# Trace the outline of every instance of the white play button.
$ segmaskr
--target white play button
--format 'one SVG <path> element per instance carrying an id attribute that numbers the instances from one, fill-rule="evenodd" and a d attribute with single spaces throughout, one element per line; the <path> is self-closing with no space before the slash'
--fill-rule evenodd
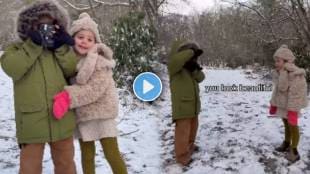
<path id="1" fill-rule="evenodd" d="M 142 101 L 153 101 L 160 96 L 160 95 L 162 91 L 162 83 L 159 77 L 155 74 L 151 72 L 143 72 L 136 77 L 133 84 L 133 90 L 136 97 Z"/>
<path id="2" fill-rule="evenodd" d="M 145 94 L 152 90 L 153 88 L 154 90 L 154 85 L 153 85 L 146 80 L 143 80 L 143 94 Z"/>

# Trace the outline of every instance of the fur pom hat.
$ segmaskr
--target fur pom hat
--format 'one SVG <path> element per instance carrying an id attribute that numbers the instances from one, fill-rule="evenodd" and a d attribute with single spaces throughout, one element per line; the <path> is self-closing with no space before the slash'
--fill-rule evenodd
<path id="1" fill-rule="evenodd" d="M 94 33 L 96 39 L 96 43 L 101 43 L 100 34 L 99 35 L 98 25 L 90 16 L 88 13 L 84 12 L 80 14 L 78 19 L 74 21 L 73 22 L 72 26 L 70 30 L 70 34 L 73 36 L 74 35 L 78 32 L 82 30 L 88 30 Z"/>
<path id="2" fill-rule="evenodd" d="M 195 53 L 196 58 L 197 57 L 203 54 L 203 51 L 200 47 L 198 43 L 194 42 L 188 42 L 184 43 L 180 46 L 178 50 L 179 52 L 185 50 L 189 49 L 193 49 Z"/>
<path id="3" fill-rule="evenodd" d="M 33 3 L 24 9 L 20 12 L 17 21 L 17 31 L 18 35 L 22 40 L 26 40 L 28 38 L 27 34 L 31 29 L 34 22 L 38 21 L 40 16 L 49 16 L 55 20 L 56 20 L 57 24 L 62 26 L 67 30 L 70 23 L 70 19 L 68 14 L 66 10 L 59 4 L 54 0 L 38 0 Z"/>
<path id="4" fill-rule="evenodd" d="M 273 56 L 275 58 L 273 59 L 280 58 L 281 58 L 289 62 L 294 62 L 294 61 L 296 58 L 293 53 L 288 47 L 287 45 L 282 45 L 281 47 L 277 49 Z"/>

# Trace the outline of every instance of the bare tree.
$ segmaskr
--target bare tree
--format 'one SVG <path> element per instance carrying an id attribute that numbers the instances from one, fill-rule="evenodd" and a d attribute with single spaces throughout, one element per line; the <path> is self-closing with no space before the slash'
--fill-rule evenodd
<path id="1" fill-rule="evenodd" d="M 233 5 L 238 6 L 245 8 L 254 12 L 259 19 L 257 22 L 268 28 L 268 33 L 264 32 L 259 34 L 260 39 L 266 43 L 270 43 L 293 42 L 298 42 L 306 47 L 310 47 L 310 29 L 309 6 L 309 0 L 257 0 L 255 3 L 251 2 L 243 2 L 236 0 L 232 1 L 226 0 L 222 0 L 222 2 L 227 2 Z M 263 6 L 267 3 L 271 4 L 269 14 L 265 12 Z M 285 30 L 289 30 L 289 32 L 286 32 L 278 26 L 286 26 Z M 291 27 L 294 31 L 294 34 L 290 29 Z M 268 37 L 268 40 L 264 39 Z"/>
<path id="2" fill-rule="evenodd" d="M 127 7 L 131 5 L 130 4 L 126 2 L 113 2 L 115 3 L 100 1 L 102 0 L 88 0 L 88 4 L 79 3 L 75 4 L 76 3 L 71 2 L 68 0 L 61 0 L 64 2 L 72 8 L 78 11 L 85 11 L 97 8 L 101 6 L 107 6 L 111 7 L 116 6 L 123 6 Z M 93 4 L 94 2 L 94 6 Z"/>

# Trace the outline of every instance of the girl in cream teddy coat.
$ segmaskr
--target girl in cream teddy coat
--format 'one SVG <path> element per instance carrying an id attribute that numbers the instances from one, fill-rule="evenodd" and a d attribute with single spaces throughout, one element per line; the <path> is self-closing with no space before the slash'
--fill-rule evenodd
<path id="1" fill-rule="evenodd" d="M 125 164 L 118 149 L 117 138 L 117 125 L 115 119 L 118 114 L 118 97 L 113 76 L 112 68 L 116 65 L 113 59 L 113 53 L 111 49 L 101 42 L 97 25 L 90 17 L 87 13 L 82 13 L 78 20 L 74 21 L 71 29 L 71 33 L 75 40 L 75 44 L 74 48 L 80 59 L 77 68 L 78 72 L 75 79 L 71 80 L 73 85 L 69 86 L 65 86 L 65 90 L 55 96 L 54 107 L 54 114 L 60 116 L 67 111 L 68 107 L 76 109 L 77 136 L 80 140 L 80 144 L 82 157 L 82 165 L 84 173 L 95 173 L 95 141 L 99 140 L 103 148 L 104 154 L 112 169 L 114 174 L 126 174 L 127 172 Z"/>
<path id="2" fill-rule="evenodd" d="M 291 162 L 297 162 L 300 158 L 297 148 L 299 141 L 300 136 L 299 134 L 298 119 L 300 116 L 300 110 L 307 106 L 307 85 L 305 77 L 306 75 L 305 70 L 296 66 L 294 63 L 295 57 L 291 50 L 285 45 L 283 45 L 275 52 L 274 57 L 276 69 L 272 74 L 274 85 L 274 89 L 272 95 L 270 103 L 271 104 L 269 112 L 272 115 L 277 115 L 281 117 L 283 121 L 285 129 L 285 139 L 281 146 L 277 147 L 275 150 L 279 152 L 287 152 L 286 158 Z"/>

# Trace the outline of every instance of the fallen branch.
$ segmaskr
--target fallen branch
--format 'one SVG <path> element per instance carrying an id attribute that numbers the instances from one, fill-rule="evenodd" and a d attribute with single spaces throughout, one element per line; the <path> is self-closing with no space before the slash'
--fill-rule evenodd
<path id="1" fill-rule="evenodd" d="M 139 131 L 139 129 L 136 130 L 128 133 L 124 133 L 119 136 L 126 136 L 134 133 Z"/>
<path id="2" fill-rule="evenodd" d="M 117 125 L 121 124 L 125 117 L 122 117 L 117 124 Z"/>
<path id="3" fill-rule="evenodd" d="M 124 3 L 120 2 L 116 3 L 103 2 L 99 0 L 95 0 L 93 1 L 104 5 L 105 6 L 113 6 L 111 7 L 116 6 L 123 6 L 128 7 L 131 5 L 128 3 Z"/>

